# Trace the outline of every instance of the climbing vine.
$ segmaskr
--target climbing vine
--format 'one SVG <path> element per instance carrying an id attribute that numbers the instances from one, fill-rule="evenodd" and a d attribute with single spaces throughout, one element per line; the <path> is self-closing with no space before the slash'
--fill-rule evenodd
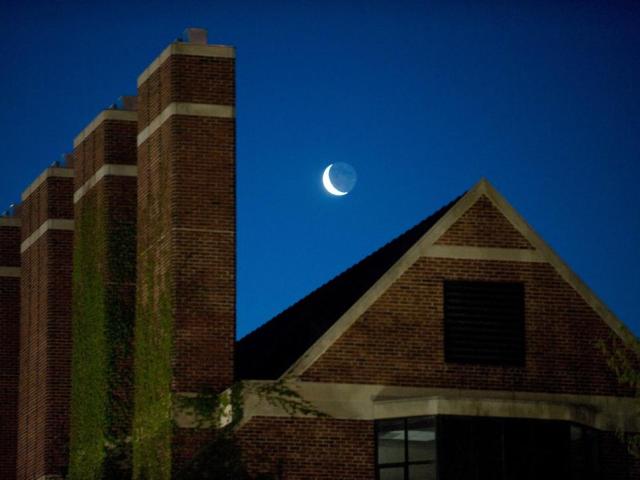
<path id="1" fill-rule="evenodd" d="M 261 382 L 238 382 L 226 391 L 218 395 L 212 395 L 206 392 L 198 395 L 179 397 L 177 401 L 178 410 L 191 414 L 195 428 L 215 427 L 211 430 L 211 439 L 175 477 L 179 480 L 194 480 L 204 478 L 239 480 L 273 480 L 272 476 L 263 473 L 253 478 L 248 472 L 235 434 L 245 419 L 244 405 L 247 397 L 252 396 L 273 406 L 290 415 L 297 415 L 321 417 L 327 416 L 302 397 L 290 385 L 291 378 L 283 378 L 277 381 Z"/>
<path id="2" fill-rule="evenodd" d="M 104 239 L 104 216 L 94 208 L 81 207 L 76 219 L 73 278 L 72 334 L 73 342 L 72 359 L 71 429 L 69 475 L 69 479 L 101 479 L 105 457 L 107 392 L 106 387 L 107 365 L 106 338 L 106 315 L 104 297 L 104 283 L 102 279 L 104 265 L 98 261 L 104 257 L 106 245 Z"/>
<path id="3" fill-rule="evenodd" d="M 135 387 L 134 400 L 132 476 L 134 480 L 186 480 L 206 478 L 244 480 L 249 479 L 235 435 L 236 429 L 243 417 L 244 398 L 250 391 L 265 398 L 286 411 L 312 415 L 315 409 L 282 381 L 261 385 L 249 385 L 238 383 L 225 392 L 204 391 L 189 395 L 172 393 L 174 320 L 173 287 L 170 269 L 174 260 L 171 250 L 171 238 L 170 185 L 166 163 L 160 150 L 160 161 L 153 166 L 158 170 L 150 173 L 151 166 L 139 165 L 139 180 L 148 182 L 139 187 L 139 234 L 143 239 L 138 246 L 137 259 L 138 273 L 136 313 L 134 337 L 134 383 Z M 172 438 L 177 426 L 175 419 L 187 413 L 194 419 L 193 428 L 203 429 L 210 437 L 204 448 L 179 471 L 172 463 Z M 149 175 L 154 176 L 154 182 L 150 182 Z"/>
<path id="4" fill-rule="evenodd" d="M 134 378 L 133 463 L 133 480 L 169 480 L 172 476 L 172 458 L 171 445 L 173 426 L 173 395 L 171 390 L 174 317 L 171 293 L 171 280 L 168 261 L 171 257 L 167 214 L 168 210 L 167 168 L 164 161 L 158 163 L 159 191 L 155 192 L 151 183 L 147 185 L 148 191 L 139 198 L 139 225 L 144 225 L 140 234 L 146 236 L 147 241 L 140 243 L 137 255 L 138 273 L 136 314 L 134 338 L 135 349 L 134 356 Z"/>
<path id="5" fill-rule="evenodd" d="M 171 389 L 171 372 L 173 317 L 171 303 L 168 293 L 168 275 L 164 279 L 155 277 L 155 263 L 148 258 L 144 263 L 145 288 L 138 296 L 138 307 L 135 334 L 135 386 L 133 442 L 133 478 L 142 480 L 171 479 L 171 440 L 173 425 L 173 401 Z"/>
<path id="6" fill-rule="evenodd" d="M 135 231 L 131 222 L 113 222 L 106 213 L 101 197 L 92 192 L 77 206 L 73 267 L 72 356 L 71 432 L 70 447 L 69 479 L 96 480 L 107 478 L 127 478 L 130 462 L 131 392 L 132 388 L 131 367 L 131 339 L 133 320 L 133 291 L 131 283 L 135 266 L 132 259 Z"/>
<path id="7" fill-rule="evenodd" d="M 615 373 L 620 384 L 625 385 L 633 390 L 636 398 L 636 415 L 640 415 L 640 341 L 631 333 L 625 330 L 622 340 L 615 334 L 612 333 L 608 341 L 599 341 L 598 346 L 607 359 L 607 362 L 612 371 Z M 640 459 L 640 433 L 634 432 L 628 432 L 621 428 L 616 432 L 619 439 L 625 443 L 630 454 Z"/>

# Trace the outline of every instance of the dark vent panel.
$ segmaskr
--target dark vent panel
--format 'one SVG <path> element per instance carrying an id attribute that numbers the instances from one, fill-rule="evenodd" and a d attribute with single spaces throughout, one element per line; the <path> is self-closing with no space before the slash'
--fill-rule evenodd
<path id="1" fill-rule="evenodd" d="M 453 281 L 446 281 L 444 285 L 445 361 L 452 363 L 468 363 L 498 365 L 524 365 L 525 355 L 524 310 L 524 285 L 520 283 Z"/>

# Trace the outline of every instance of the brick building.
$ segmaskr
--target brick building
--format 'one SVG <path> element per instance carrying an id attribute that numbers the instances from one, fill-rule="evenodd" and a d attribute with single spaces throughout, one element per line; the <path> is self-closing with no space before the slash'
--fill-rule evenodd
<path id="1" fill-rule="evenodd" d="M 250 472 L 285 479 L 543 479 L 640 479 L 640 467 L 616 436 L 617 429 L 640 431 L 634 392 L 620 385 L 598 343 L 623 338 L 627 329 L 577 277 L 485 179 L 471 189 L 239 341 L 235 341 L 235 49 L 206 43 L 206 32 L 191 28 L 183 41 L 170 44 L 138 78 L 138 98 L 126 98 L 121 106 L 102 111 L 76 138 L 66 165 L 49 167 L 24 193 L 17 215 L 0 218 L 0 386 L 0 478 L 26 480 L 108 477 L 119 464 L 133 464 L 133 478 L 168 479 L 175 475 L 209 439 L 211 433 L 178 408 L 179 400 L 207 392 L 224 392 L 240 379 L 245 383 L 244 413 L 236 433 Z M 258 394 L 261 386 L 284 383 L 326 417 L 288 410 Z"/>

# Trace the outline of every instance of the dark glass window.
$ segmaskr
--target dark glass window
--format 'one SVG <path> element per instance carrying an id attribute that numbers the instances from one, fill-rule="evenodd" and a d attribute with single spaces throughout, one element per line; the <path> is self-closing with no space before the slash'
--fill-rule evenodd
<path id="1" fill-rule="evenodd" d="M 596 433 L 594 430 L 584 427 L 576 425 L 570 425 L 570 442 L 571 480 L 593 479 L 597 479 L 597 471 L 599 462 Z"/>
<path id="2" fill-rule="evenodd" d="M 597 433 L 592 429 L 567 422 L 513 418 L 451 416 L 442 415 L 435 417 L 419 417 L 402 419 L 382 420 L 376 422 L 377 450 L 377 479 L 382 480 L 595 480 L 600 478 Z"/>
<path id="3" fill-rule="evenodd" d="M 383 480 L 436 480 L 436 434 L 434 417 L 414 417 L 414 418 L 402 419 L 383 420 L 376 422 L 377 438 L 377 463 L 378 479 Z"/>
<path id="4" fill-rule="evenodd" d="M 595 434 L 591 429 L 566 422 L 522 419 L 440 416 L 438 422 L 439 480 L 537 480 L 570 479 L 593 480 L 598 478 L 597 446 Z"/>
<path id="5" fill-rule="evenodd" d="M 444 281 L 444 335 L 445 361 L 452 363 L 467 363 L 497 365 L 524 365 L 525 357 L 524 298 L 524 285 L 519 283 L 461 281 Z"/>

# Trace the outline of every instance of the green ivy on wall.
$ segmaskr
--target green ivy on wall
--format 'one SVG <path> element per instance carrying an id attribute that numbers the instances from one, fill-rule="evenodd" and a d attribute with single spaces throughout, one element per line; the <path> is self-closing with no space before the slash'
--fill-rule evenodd
<path id="1" fill-rule="evenodd" d="M 172 282 L 167 261 L 171 258 L 169 239 L 169 228 L 167 215 L 169 200 L 167 169 L 163 161 L 157 166 L 161 189 L 157 196 L 151 191 L 139 200 L 141 207 L 138 214 L 150 241 L 139 249 L 136 261 L 139 268 L 136 297 L 136 312 L 134 338 L 134 379 L 133 458 L 133 480 L 170 480 L 172 476 L 172 452 L 171 447 L 173 427 L 173 395 L 171 390 L 173 338 L 173 309 L 171 291 Z"/>
<path id="2" fill-rule="evenodd" d="M 607 341 L 600 340 L 597 345 L 606 358 L 608 366 L 615 374 L 620 384 L 632 389 L 635 395 L 635 411 L 636 415 L 640 414 L 640 341 L 635 337 L 631 331 L 625 329 L 621 333 L 621 337 L 614 333 L 612 333 Z M 640 434 L 636 432 L 629 432 L 619 428 L 616 433 L 619 439 L 626 444 L 629 453 L 635 457 L 640 459 Z"/>
<path id="3" fill-rule="evenodd" d="M 169 480 L 171 476 L 171 441 L 173 426 L 173 401 L 171 389 L 172 371 L 171 367 L 173 319 L 170 297 L 167 292 L 168 276 L 163 280 L 155 275 L 154 262 L 147 260 L 144 267 L 145 287 L 144 291 L 139 293 L 135 331 L 135 382 L 133 444 L 133 478 L 137 480 Z"/>
<path id="4" fill-rule="evenodd" d="M 93 192 L 84 198 L 77 211 L 74 238 L 72 332 L 73 343 L 72 360 L 71 428 L 69 480 L 92 480 L 130 478 L 132 385 L 131 362 L 132 355 L 133 301 L 132 279 L 136 276 L 132 256 L 136 230 L 132 224 L 111 222 L 99 197 Z"/>
<path id="5" fill-rule="evenodd" d="M 221 394 L 211 391 L 198 392 L 194 395 L 187 396 L 172 392 L 174 320 L 173 287 L 170 268 L 174 259 L 171 254 L 170 215 L 170 191 L 166 162 L 160 161 L 157 165 L 157 184 L 150 182 L 143 198 L 139 198 L 140 236 L 148 236 L 138 246 L 137 259 L 138 273 L 134 338 L 134 410 L 132 436 L 132 479 L 137 480 L 184 480 L 200 478 L 249 479 L 235 435 L 236 429 L 243 417 L 244 399 L 247 393 L 255 394 L 290 414 L 323 415 L 290 388 L 285 380 L 257 385 L 247 386 L 240 382 Z M 172 440 L 175 429 L 179 428 L 174 419 L 187 411 L 195 415 L 195 428 L 206 429 L 211 439 L 180 472 L 172 463 Z M 221 428 L 222 419 L 230 414 L 231 421 Z"/>
<path id="6" fill-rule="evenodd" d="M 70 480 L 91 479 L 101 479 L 106 453 L 106 416 L 107 400 L 106 379 L 107 375 L 106 318 L 103 275 L 105 265 L 99 260 L 104 258 L 106 249 L 104 216 L 96 210 L 83 205 L 77 214 L 74 236 L 72 330 L 73 345 L 72 358 L 71 430 L 69 476 Z"/>

